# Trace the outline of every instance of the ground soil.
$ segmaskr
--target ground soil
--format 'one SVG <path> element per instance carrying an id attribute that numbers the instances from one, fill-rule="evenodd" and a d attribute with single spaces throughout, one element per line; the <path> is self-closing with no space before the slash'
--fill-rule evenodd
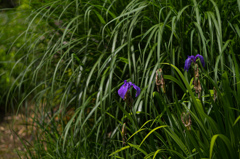
<path id="1" fill-rule="evenodd" d="M 10 159 L 25 158 L 25 148 L 22 143 L 22 142 L 26 143 L 26 141 L 30 142 L 31 144 L 32 136 L 30 132 L 31 132 L 26 124 L 29 119 L 25 117 L 22 113 L 17 115 L 5 115 L 2 121 L 0 121 L 0 159 Z"/>

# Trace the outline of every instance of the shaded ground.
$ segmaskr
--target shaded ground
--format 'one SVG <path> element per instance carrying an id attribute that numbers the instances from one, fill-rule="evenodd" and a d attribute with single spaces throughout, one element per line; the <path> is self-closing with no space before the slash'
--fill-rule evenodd
<path id="1" fill-rule="evenodd" d="M 26 140 L 31 142 L 31 135 L 29 127 L 27 130 L 27 125 L 25 124 L 27 120 L 25 119 L 27 119 L 24 115 L 20 114 L 19 115 L 9 116 L 11 115 L 6 115 L 3 120 L 3 121 L 0 122 L 0 159 L 16 159 L 23 155 L 25 149 L 20 139 L 18 138 L 20 137 Z M 15 119 L 15 123 L 13 125 L 13 122 Z M 18 155 L 17 153 L 18 151 Z"/>

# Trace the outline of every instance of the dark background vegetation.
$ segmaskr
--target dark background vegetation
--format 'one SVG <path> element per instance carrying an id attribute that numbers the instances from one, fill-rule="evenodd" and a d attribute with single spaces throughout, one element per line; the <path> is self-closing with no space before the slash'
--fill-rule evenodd
<path id="1" fill-rule="evenodd" d="M 17 0 L 1 0 L 0 3 L 0 7 L 1 9 L 6 8 L 13 8 L 19 5 L 19 3 L 17 3 Z"/>
<path id="2" fill-rule="evenodd" d="M 1 73 L 1 79 L 0 86 L 1 84 L 0 91 L 1 89 L 0 95 L 1 99 L 0 106 L 0 121 L 2 121 L 4 117 L 5 112 L 5 105 L 4 107 L 5 102 L 5 98 L 3 97 L 6 93 L 8 89 L 9 85 L 9 78 L 3 75 L 7 73 L 5 72 L 10 70 L 10 67 L 8 68 L 5 66 L 8 65 L 8 61 L 6 60 L 10 60 L 10 56 L 8 55 L 7 54 L 7 50 L 10 46 L 5 42 L 6 38 L 9 38 L 15 35 L 11 34 L 13 35 L 6 35 L 9 34 L 9 30 L 7 33 L 2 30 L 5 26 L 3 25 L 7 25 L 8 21 L 7 13 L 5 12 L 8 12 L 3 10 L 6 9 L 13 8 L 17 6 L 16 2 L 13 0 L 1 0 L 0 3 L 0 9 L 2 9 L 1 14 L 1 35 L 1 61 L 0 65 Z M 5 33 L 5 37 L 4 35 Z M 5 48 L 7 47 L 7 49 Z"/>

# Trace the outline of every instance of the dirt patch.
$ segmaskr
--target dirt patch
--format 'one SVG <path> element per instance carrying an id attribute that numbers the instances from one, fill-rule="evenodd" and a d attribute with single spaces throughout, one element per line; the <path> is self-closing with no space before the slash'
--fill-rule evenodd
<path id="1" fill-rule="evenodd" d="M 26 124 L 29 119 L 25 116 L 21 114 L 17 114 L 19 115 L 10 116 L 12 115 L 7 115 L 5 116 L 3 121 L 0 124 L 0 159 L 16 159 L 20 157 L 20 156 L 24 158 L 25 148 L 22 142 L 26 143 L 26 141 L 31 142 L 32 138 L 32 136 L 30 132 L 30 130 Z M 21 139 L 21 140 L 19 139 L 20 137 Z"/>

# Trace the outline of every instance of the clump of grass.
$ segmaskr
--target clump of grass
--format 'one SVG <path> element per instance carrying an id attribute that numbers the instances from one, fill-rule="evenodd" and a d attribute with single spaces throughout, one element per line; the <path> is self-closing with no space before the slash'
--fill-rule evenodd
<path id="1" fill-rule="evenodd" d="M 41 118 L 35 120 L 42 129 L 45 139 L 41 138 L 42 134 L 36 137 L 36 143 L 33 147 L 35 154 L 31 154 L 31 158 L 79 158 L 144 158 L 207 158 L 238 158 L 239 142 L 239 111 L 240 79 L 238 62 L 239 40 L 240 34 L 238 24 L 240 1 L 191 0 L 187 1 L 175 1 L 171 0 L 163 1 L 136 0 L 128 1 L 80 1 L 76 0 L 63 2 L 53 0 L 34 11 L 32 21 L 38 19 L 45 22 L 49 29 L 28 46 L 27 56 L 33 57 L 24 71 L 19 77 L 21 81 L 19 87 L 25 83 L 26 77 L 24 72 L 32 70 L 32 76 L 27 76 L 36 87 L 27 94 L 35 93 L 36 110 L 41 114 Z M 201 54 L 205 60 L 206 67 L 199 65 L 198 80 L 201 86 L 201 95 L 194 94 L 193 75 L 193 68 L 184 73 L 184 62 L 188 55 Z M 141 94 L 134 101 L 130 109 L 118 95 L 117 91 L 125 79 L 129 79 L 141 88 Z M 165 93 L 157 90 L 155 78 L 156 72 L 161 67 L 165 86 Z M 181 116 L 183 112 L 187 112 L 191 120 L 190 128 L 182 124 Z M 127 119 L 129 121 L 126 127 L 126 147 L 122 143 L 122 127 Z M 70 120 L 66 122 L 63 117 L 55 121 L 56 116 L 64 117 L 71 108 L 75 111 Z M 31 22 L 25 35 L 26 37 L 31 36 L 32 24 Z M 44 48 L 38 49 L 38 44 L 43 44 Z M 50 122 L 44 119 L 51 117 Z M 61 130 L 56 126 L 61 125 Z M 44 40 L 40 39 L 44 36 Z M 25 96 L 24 100 L 29 96 Z"/>

